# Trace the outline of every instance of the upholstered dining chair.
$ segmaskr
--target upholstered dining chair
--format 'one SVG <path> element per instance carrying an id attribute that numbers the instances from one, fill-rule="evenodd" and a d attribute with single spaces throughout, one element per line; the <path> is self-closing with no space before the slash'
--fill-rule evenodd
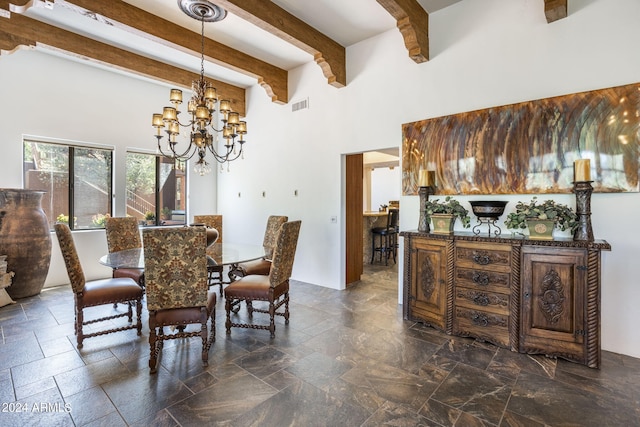
<path id="1" fill-rule="evenodd" d="M 301 222 L 297 220 L 284 223 L 281 227 L 274 249 L 269 275 L 248 275 L 235 281 L 225 288 L 226 330 L 227 335 L 231 333 L 231 327 L 236 327 L 269 330 L 271 338 L 275 337 L 275 314 L 284 317 L 285 324 L 289 324 L 289 280 L 292 270 Z M 232 322 L 231 317 L 231 312 L 237 313 L 242 300 L 246 302 L 248 313 L 252 319 L 253 312 L 268 313 L 270 317 L 270 325 L 252 323 L 248 324 Z M 263 301 L 268 302 L 268 310 L 260 309 L 253 307 L 253 301 Z M 276 311 L 284 304 L 284 310 L 280 312 Z"/>
<path id="2" fill-rule="evenodd" d="M 222 243 L 222 234 L 223 230 L 222 215 L 194 215 L 194 224 L 203 224 L 207 227 L 215 228 L 218 232 L 218 237 L 215 243 Z M 218 285 L 220 286 L 219 291 L 221 298 L 223 295 L 223 282 L 224 284 L 223 275 L 224 268 L 225 267 L 210 263 L 208 266 L 208 280 L 209 288 Z"/>
<path id="3" fill-rule="evenodd" d="M 262 275 L 268 275 L 270 271 L 272 255 L 281 226 L 288 221 L 288 216 L 277 216 L 273 215 L 268 217 L 267 223 L 263 240 L 263 246 L 265 249 L 265 255 L 263 258 L 239 264 L 237 271 L 233 274 L 238 277 L 242 277 L 255 274 Z"/>
<path id="4" fill-rule="evenodd" d="M 81 349 L 83 345 L 83 340 L 87 338 L 130 329 L 137 329 L 137 334 L 141 336 L 141 315 L 143 290 L 133 279 L 126 277 L 86 281 L 79 259 L 71 232 L 67 224 L 55 224 L 55 230 L 72 289 L 75 295 L 74 301 L 75 309 L 75 324 L 74 331 L 77 338 L 77 348 Z M 137 323 L 126 326 L 108 329 L 85 334 L 83 329 L 84 325 L 111 320 L 121 317 L 128 316 L 128 321 L 132 324 L 132 305 L 136 306 Z M 84 321 L 84 308 L 117 303 L 125 303 L 128 307 L 127 311 L 90 320 Z"/>
<path id="5" fill-rule="evenodd" d="M 142 243 L 138 226 L 138 219 L 134 217 L 110 217 L 105 220 L 105 230 L 108 249 L 109 253 L 142 247 Z M 113 277 L 129 277 L 136 281 L 140 286 L 144 288 L 144 270 L 137 268 L 119 268 L 113 270 Z"/>
<path id="6" fill-rule="evenodd" d="M 157 371 L 158 359 L 165 340 L 200 336 L 202 341 L 202 364 L 208 366 L 208 353 L 215 336 L 215 312 L 216 296 L 215 292 L 208 292 L 206 250 L 206 232 L 203 226 L 202 227 L 156 228 L 143 230 L 143 236 L 147 301 L 147 308 L 149 312 L 149 334 L 150 356 L 149 365 L 151 374 Z M 200 324 L 199 330 L 189 332 L 185 327 L 190 324 Z M 165 335 L 164 327 L 176 327 L 174 333 Z"/>

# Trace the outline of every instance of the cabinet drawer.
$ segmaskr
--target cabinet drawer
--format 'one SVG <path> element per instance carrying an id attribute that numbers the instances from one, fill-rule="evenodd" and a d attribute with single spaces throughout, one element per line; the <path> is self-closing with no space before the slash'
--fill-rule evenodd
<path id="1" fill-rule="evenodd" d="M 462 242 L 456 245 L 455 255 L 456 261 L 456 265 L 461 266 L 479 269 L 489 269 L 493 271 L 498 271 L 509 272 L 511 268 L 511 247 L 507 245 L 500 245 L 482 244 Z"/>
<path id="2" fill-rule="evenodd" d="M 456 287 L 455 294 L 455 303 L 456 307 L 464 307 L 481 311 L 485 311 L 500 314 L 509 315 L 509 295 L 500 293 L 490 292 L 475 289 L 460 287 Z"/>
<path id="3" fill-rule="evenodd" d="M 493 343 L 499 346 L 510 348 L 509 329 L 509 316 L 492 313 L 480 310 L 471 309 L 464 307 L 456 307 L 453 322 L 453 333 L 457 335 L 469 336 Z"/>
<path id="4" fill-rule="evenodd" d="M 468 268 L 456 268 L 455 273 L 455 285 L 473 288 L 480 290 L 499 291 L 504 292 L 510 290 L 510 273 L 508 272 L 489 271 L 485 270 Z"/>

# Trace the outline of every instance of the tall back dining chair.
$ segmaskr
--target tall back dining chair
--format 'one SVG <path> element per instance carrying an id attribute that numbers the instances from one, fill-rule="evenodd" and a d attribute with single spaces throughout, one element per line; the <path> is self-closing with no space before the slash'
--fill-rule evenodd
<path id="1" fill-rule="evenodd" d="M 207 227 L 214 228 L 218 231 L 218 237 L 215 243 L 222 243 L 223 219 L 222 215 L 194 215 L 194 224 L 203 224 Z M 211 261 L 208 263 L 208 281 L 209 287 L 220 286 L 219 291 L 221 298 L 223 295 L 223 288 L 224 282 L 223 277 L 224 267 L 218 265 Z"/>
<path id="2" fill-rule="evenodd" d="M 282 225 L 274 248 L 271 268 L 268 276 L 262 275 L 248 275 L 230 284 L 225 290 L 226 330 L 227 334 L 231 334 L 231 327 L 236 327 L 269 330 L 271 338 L 275 337 L 275 314 L 284 317 L 285 324 L 289 324 L 289 279 L 291 275 L 298 239 L 301 224 L 300 220 L 287 222 Z M 253 323 L 248 324 L 231 321 L 231 312 L 237 313 L 242 300 L 246 302 L 249 316 L 253 318 L 253 312 L 269 313 L 270 319 L 269 325 Z M 268 301 L 268 310 L 253 308 L 253 301 Z M 284 310 L 280 312 L 276 311 L 284 304 Z"/>
<path id="3" fill-rule="evenodd" d="M 216 293 L 208 293 L 206 252 L 206 233 L 204 227 L 180 227 L 178 228 L 155 228 L 143 230 L 143 235 L 147 301 L 147 308 L 149 312 L 149 334 L 150 356 L 149 365 L 151 373 L 157 372 L 158 359 L 165 340 L 200 336 L 202 341 L 202 364 L 208 366 L 208 353 L 215 336 L 215 315 Z M 190 324 L 200 324 L 199 330 L 189 332 L 186 328 Z M 164 327 L 177 327 L 174 334 L 165 335 Z"/>
<path id="4" fill-rule="evenodd" d="M 72 234 L 67 224 L 55 224 L 55 230 L 74 295 L 75 319 L 74 331 L 77 338 L 77 349 L 82 348 L 84 339 L 105 334 L 132 329 L 137 329 L 137 334 L 140 335 L 142 326 L 141 319 L 142 300 L 143 290 L 133 279 L 125 277 L 86 281 L 84 273 L 77 253 Z M 102 317 L 84 321 L 84 308 L 117 303 L 127 304 L 127 311 L 123 313 L 111 313 Z M 115 326 L 109 329 L 97 331 L 85 334 L 82 326 L 103 321 L 109 321 L 127 315 L 130 325 L 119 327 Z M 136 306 L 137 323 L 132 324 L 132 304 Z"/>
<path id="5" fill-rule="evenodd" d="M 256 274 L 261 275 L 268 275 L 270 271 L 273 252 L 281 226 L 288 221 L 288 216 L 277 216 L 273 215 L 268 217 L 267 223 L 263 240 L 263 246 L 265 249 L 265 256 L 260 259 L 242 263 L 239 264 L 237 270 L 234 274 L 239 277 Z"/>
<path id="6" fill-rule="evenodd" d="M 138 248 L 142 248 L 142 242 L 138 225 L 138 220 L 134 217 L 110 217 L 105 220 L 105 231 L 109 253 L 130 249 Z M 144 269 L 134 268 L 118 268 L 113 270 L 113 278 L 124 277 L 129 277 L 136 281 L 140 286 L 144 288 Z"/>
<path id="7" fill-rule="evenodd" d="M 385 261 L 385 265 L 388 265 L 388 260 L 390 256 L 393 256 L 394 263 L 396 262 L 397 252 L 397 240 L 399 217 L 399 209 L 388 209 L 386 227 L 375 227 L 371 229 L 372 249 L 371 263 L 373 263 L 375 258 L 376 253 L 380 253 L 380 262 L 384 256 Z"/>

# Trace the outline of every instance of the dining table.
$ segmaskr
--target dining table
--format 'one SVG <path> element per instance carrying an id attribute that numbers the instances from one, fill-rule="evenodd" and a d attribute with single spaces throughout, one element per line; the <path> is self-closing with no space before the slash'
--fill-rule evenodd
<path id="1" fill-rule="evenodd" d="M 215 243 L 207 247 L 206 252 L 208 266 L 228 266 L 228 275 L 230 283 L 235 280 L 236 274 L 239 270 L 239 264 L 250 261 L 262 258 L 265 254 L 265 248 L 261 245 L 230 243 L 225 242 L 221 243 Z M 144 269 L 144 248 L 134 248 L 121 251 L 112 252 L 103 256 L 98 260 L 101 264 L 115 269 L 124 268 L 137 268 Z"/>

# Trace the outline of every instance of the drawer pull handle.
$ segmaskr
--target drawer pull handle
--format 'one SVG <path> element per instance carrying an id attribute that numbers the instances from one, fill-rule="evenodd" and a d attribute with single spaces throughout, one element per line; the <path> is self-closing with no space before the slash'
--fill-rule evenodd
<path id="1" fill-rule="evenodd" d="M 491 263 L 491 259 L 489 255 L 485 252 L 477 253 L 479 252 L 474 252 L 473 255 L 473 261 L 478 264 L 481 265 L 487 265 Z"/>
<path id="2" fill-rule="evenodd" d="M 482 286 L 487 286 L 489 283 L 489 275 L 486 273 L 482 272 L 474 272 L 472 277 L 472 281 L 476 284 Z"/>
<path id="3" fill-rule="evenodd" d="M 471 318 L 472 322 L 476 325 L 485 327 L 489 325 L 489 320 L 487 316 L 484 314 L 476 313 L 471 316 Z"/>
<path id="4" fill-rule="evenodd" d="M 490 301 L 489 297 L 485 294 L 478 294 L 473 297 L 473 301 L 476 305 L 485 306 L 489 305 Z"/>

